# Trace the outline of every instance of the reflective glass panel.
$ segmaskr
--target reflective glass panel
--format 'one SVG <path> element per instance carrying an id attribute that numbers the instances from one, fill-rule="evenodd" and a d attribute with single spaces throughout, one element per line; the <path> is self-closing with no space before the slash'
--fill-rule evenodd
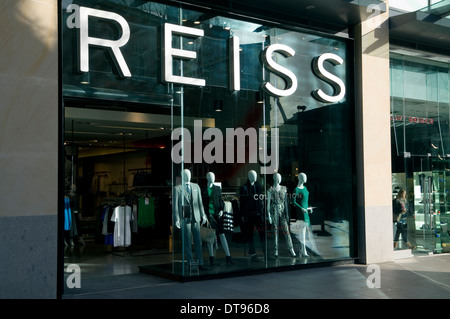
<path id="1" fill-rule="evenodd" d="M 249 272 L 260 269 L 302 265 L 352 257 L 354 200 L 353 181 L 353 130 L 354 126 L 351 41 L 221 16 L 216 13 L 141 1 L 71 1 L 70 5 L 63 2 L 63 85 L 68 196 L 79 205 L 80 234 L 90 241 L 89 250 L 136 257 L 129 260 L 140 271 L 189 278 L 193 276 Z M 115 237 L 117 229 L 126 231 L 129 241 L 124 242 Z M 114 213 L 126 215 L 131 218 L 122 220 Z M 68 240 L 76 237 L 68 231 Z"/>
<path id="2" fill-rule="evenodd" d="M 416 247 L 413 251 L 418 253 L 429 252 L 439 253 L 448 250 L 449 244 L 448 220 L 450 215 L 448 203 L 448 196 L 449 186 L 448 181 L 450 161 L 448 151 L 450 147 L 449 128 L 449 64 L 407 56 L 391 54 L 391 125 L 393 180 L 393 201 L 401 189 L 406 191 L 404 202 L 408 212 L 402 214 L 401 222 L 394 221 L 394 249 L 405 249 Z"/>

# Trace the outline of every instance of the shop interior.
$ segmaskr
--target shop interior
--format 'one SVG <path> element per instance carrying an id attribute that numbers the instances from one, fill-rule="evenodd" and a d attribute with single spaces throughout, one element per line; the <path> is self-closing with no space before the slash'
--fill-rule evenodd
<path id="1" fill-rule="evenodd" d="M 110 103 L 91 105 L 87 109 L 85 101 L 65 99 L 65 198 L 71 202 L 71 226 L 64 231 L 64 266 L 74 263 L 81 265 L 85 279 L 97 280 L 101 277 L 142 273 L 147 273 L 181 279 L 246 271 L 263 271 L 271 267 L 286 267 L 348 258 L 351 242 L 349 216 L 343 216 L 344 207 L 337 206 L 332 208 L 322 206 L 330 202 L 329 193 L 318 186 L 322 183 L 327 184 L 331 193 L 337 186 L 327 181 L 339 179 L 339 176 L 321 176 L 320 161 L 316 158 L 316 165 L 310 165 L 309 188 L 316 209 L 312 217 L 312 237 L 307 246 L 308 256 L 301 255 L 300 221 L 291 215 L 290 226 L 291 236 L 298 256 L 291 258 L 284 235 L 279 236 L 279 258 L 273 258 L 273 234 L 270 230 L 265 233 L 262 243 L 257 230 L 254 235 L 258 254 L 262 257 L 259 263 L 249 263 L 248 245 L 234 228 L 240 226 L 235 222 L 233 229 L 225 235 L 233 260 L 232 266 L 226 263 L 225 253 L 218 235 L 214 247 L 216 264 L 205 272 L 193 272 L 184 266 L 175 272 L 180 276 L 174 276 L 174 269 L 182 264 L 181 235 L 172 225 L 172 176 L 177 175 L 171 157 L 171 116 L 165 107 L 158 109 L 152 108 L 152 113 L 145 113 L 140 105 L 112 107 Z M 239 205 L 238 186 L 246 181 L 248 166 L 220 169 L 215 165 L 192 165 L 188 167 L 192 172 L 192 180 L 202 187 L 206 186 L 206 172 L 216 171 L 216 181 L 221 186 L 223 200 Z M 112 241 L 113 223 L 109 222 L 113 209 L 120 205 L 130 205 L 136 211 L 141 203 L 151 203 L 150 219 L 141 220 L 138 212 L 130 222 L 131 238 L 118 246 Z M 289 161 L 288 153 L 298 153 L 292 138 L 298 135 L 299 118 L 293 117 L 291 125 L 287 122 L 280 134 L 280 151 L 286 155 L 280 164 L 280 171 L 285 171 L 281 184 L 294 189 L 298 176 L 298 162 Z M 319 117 L 317 111 L 305 112 L 301 115 L 308 119 L 309 125 L 304 125 L 307 135 L 315 135 L 321 120 L 328 122 L 334 111 L 332 106 Z M 258 179 L 266 191 L 273 183 L 273 175 L 260 175 Z M 203 242 L 203 257 L 208 267 L 208 249 Z M 230 169 L 234 169 L 238 178 L 227 180 Z M 333 170 L 338 175 L 348 172 Z M 335 166 L 342 159 L 335 158 Z M 315 140 L 312 136 L 304 140 Z"/>

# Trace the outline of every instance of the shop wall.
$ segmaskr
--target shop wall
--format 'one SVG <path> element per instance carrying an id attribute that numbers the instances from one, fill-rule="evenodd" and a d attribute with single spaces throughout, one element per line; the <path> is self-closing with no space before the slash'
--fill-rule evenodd
<path id="1" fill-rule="evenodd" d="M 357 182 L 358 245 L 360 261 L 364 263 L 371 263 L 391 261 L 393 257 L 392 212 L 391 202 L 392 198 L 391 185 L 391 160 L 390 125 L 389 118 L 390 114 L 389 77 L 389 27 L 388 22 L 389 10 L 384 13 L 364 22 L 355 27 L 356 50 L 355 54 L 356 66 L 356 75 L 355 82 L 357 95 L 356 122 Z"/>
<path id="2" fill-rule="evenodd" d="M 2 25 L 0 32 L 0 40 L 2 47 L 0 54 L 1 109 L 0 116 L 0 169 L 2 180 L 0 188 L 0 270 L 0 298 L 56 298 L 57 215 L 58 151 L 58 72 L 57 0 L 2 0 L 0 6 L 0 18 Z"/>

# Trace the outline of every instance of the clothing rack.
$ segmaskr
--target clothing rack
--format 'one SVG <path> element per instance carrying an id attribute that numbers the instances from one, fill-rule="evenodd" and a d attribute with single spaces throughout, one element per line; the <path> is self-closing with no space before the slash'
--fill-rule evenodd
<path id="1" fill-rule="evenodd" d="M 141 198 L 149 197 L 152 198 L 152 192 L 142 187 L 143 192 L 135 192 L 137 191 L 130 192 L 130 194 L 124 197 L 112 198 L 105 198 L 102 203 L 102 207 L 105 205 L 126 205 L 131 207 L 131 213 L 135 219 L 134 222 L 138 224 L 138 216 L 133 214 L 135 206 Z M 123 247 L 114 247 L 110 253 L 123 257 L 125 257 L 128 252 L 131 257 L 140 257 L 148 255 L 154 255 L 151 251 L 146 253 L 142 251 L 148 251 L 148 249 L 137 249 L 133 244 L 133 239 L 129 246 Z M 123 233 L 124 239 L 126 235 L 125 231 L 128 228 L 125 228 L 127 224 L 125 216 L 124 217 L 124 228 Z M 130 227 L 130 236 L 133 236 L 133 229 L 134 228 Z"/>
<path id="2" fill-rule="evenodd" d="M 126 197 L 108 198 L 103 199 L 101 206 L 102 207 L 106 205 L 115 205 L 115 208 L 119 206 L 130 206 L 130 196 L 124 196 Z M 110 253 L 111 253 L 117 256 L 125 257 L 125 256 L 128 250 L 132 256 L 133 251 L 132 246 L 132 242 L 130 242 L 130 245 L 119 251 L 113 247 L 113 249 Z M 125 210 L 124 212 L 124 216 L 123 230 L 124 242 L 125 244 L 126 236 L 126 229 L 127 231 L 126 223 L 126 219 Z M 119 225 L 117 224 L 116 223 L 115 227 Z"/>

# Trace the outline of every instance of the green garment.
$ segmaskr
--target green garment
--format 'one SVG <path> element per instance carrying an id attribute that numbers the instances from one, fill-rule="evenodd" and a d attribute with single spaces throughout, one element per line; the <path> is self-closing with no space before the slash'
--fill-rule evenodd
<path id="1" fill-rule="evenodd" d="M 308 205 L 309 197 L 309 193 L 306 187 L 300 188 L 297 187 L 295 190 L 294 205 L 296 206 L 298 213 L 299 216 L 302 216 L 300 213 L 304 214 L 303 215 L 303 218 L 305 222 L 309 225 L 311 225 L 310 221 L 309 214 L 308 212 L 304 212 L 301 208 L 305 208 L 303 209 L 307 210 L 309 203 Z"/>
<path id="2" fill-rule="evenodd" d="M 216 214 L 215 213 L 214 200 L 213 196 L 211 196 L 212 192 L 213 189 L 209 187 L 207 189 L 209 200 L 209 213 L 212 215 Z"/>
<path id="3" fill-rule="evenodd" d="M 138 226 L 142 228 L 145 228 L 150 227 L 155 225 L 155 211 L 154 198 L 150 197 L 147 198 L 147 202 L 145 197 L 141 197 L 143 198 L 139 198 L 138 205 Z"/>

